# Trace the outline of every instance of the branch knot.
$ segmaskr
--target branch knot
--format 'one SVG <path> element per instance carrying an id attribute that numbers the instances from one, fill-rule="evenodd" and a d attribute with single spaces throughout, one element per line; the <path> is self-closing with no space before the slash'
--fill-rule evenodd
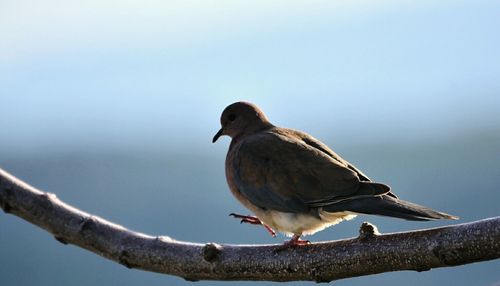
<path id="1" fill-rule="evenodd" d="M 202 253 L 204 260 L 210 263 L 212 263 L 216 261 L 217 260 L 222 249 L 222 248 L 219 244 L 213 243 L 207 243 L 202 249 Z"/>
<path id="2" fill-rule="evenodd" d="M 378 235 L 380 235 L 380 232 L 379 232 L 377 227 L 374 225 L 368 222 L 363 222 L 360 227 L 359 232 L 359 239 L 364 240 L 373 238 Z"/>

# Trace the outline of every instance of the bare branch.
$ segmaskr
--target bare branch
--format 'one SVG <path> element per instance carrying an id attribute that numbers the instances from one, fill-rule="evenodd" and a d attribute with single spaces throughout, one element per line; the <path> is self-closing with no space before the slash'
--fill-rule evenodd
<path id="1" fill-rule="evenodd" d="M 55 195 L 39 191 L 0 169 L 0 206 L 5 212 L 14 214 L 50 232 L 59 242 L 74 244 L 128 267 L 179 276 L 187 280 L 253 280 L 286 281 L 309 280 L 320 282 L 392 271 L 407 270 L 425 271 L 434 268 L 452 266 L 500 258 L 500 216 L 470 223 L 409 232 L 380 235 L 375 226 L 365 223 L 361 227 L 359 237 L 345 240 L 316 243 L 307 246 L 275 252 L 277 245 L 224 245 L 213 243 L 202 244 L 178 241 L 166 236 L 151 236 L 131 231 L 121 226 L 84 212 L 62 202 Z"/>

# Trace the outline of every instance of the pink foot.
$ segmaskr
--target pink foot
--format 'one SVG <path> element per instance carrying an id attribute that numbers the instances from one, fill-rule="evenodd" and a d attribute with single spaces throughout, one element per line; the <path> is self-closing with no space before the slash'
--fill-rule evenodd
<path id="1" fill-rule="evenodd" d="M 265 227 L 265 228 L 271 236 L 276 237 L 276 233 L 272 228 L 265 224 L 258 218 L 254 216 L 248 216 L 232 213 L 228 215 L 235 217 L 233 218 L 241 219 L 240 223 L 247 223 L 257 225 L 261 225 Z"/>
<path id="2" fill-rule="evenodd" d="M 293 247 L 308 245 L 311 243 L 309 240 L 302 240 L 300 239 L 300 235 L 293 235 L 293 237 L 288 241 L 287 241 L 282 245 L 277 248 L 276 251 L 277 252 Z"/>

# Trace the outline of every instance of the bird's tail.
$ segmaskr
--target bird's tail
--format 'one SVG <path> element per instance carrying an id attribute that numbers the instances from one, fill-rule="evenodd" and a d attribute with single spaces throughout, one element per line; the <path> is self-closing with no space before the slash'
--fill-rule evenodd
<path id="1" fill-rule="evenodd" d="M 433 210 L 429 208 L 386 195 L 381 195 L 379 196 L 369 197 L 343 201 L 326 206 L 322 208 L 328 212 L 348 211 L 365 214 L 379 215 L 399 218 L 409 220 L 420 221 L 424 221 L 442 219 L 450 219 L 455 220 L 459 218 L 442 212 Z"/>

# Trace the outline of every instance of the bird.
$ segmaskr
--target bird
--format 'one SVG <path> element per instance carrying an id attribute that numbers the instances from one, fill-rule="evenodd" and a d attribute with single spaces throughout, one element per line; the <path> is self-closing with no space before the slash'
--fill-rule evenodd
<path id="1" fill-rule="evenodd" d="M 387 184 L 375 182 L 352 164 L 342 158 L 325 144 L 307 133 L 292 129 L 278 127 L 272 124 L 262 110 L 253 103 L 241 101 L 228 105 L 223 111 L 220 119 L 221 127 L 212 140 L 214 144 L 221 136 L 228 135 L 231 139 L 225 162 L 225 175 L 230 190 L 237 200 L 255 215 L 229 214 L 245 223 L 262 225 L 272 236 L 276 237 L 276 230 L 292 238 L 283 244 L 283 248 L 293 247 L 310 244 L 310 240 L 304 240 L 300 238 L 315 233 L 340 222 L 349 220 L 360 214 L 379 215 L 415 221 L 425 221 L 443 219 L 459 219 L 457 217 L 400 199 L 391 190 Z"/>

